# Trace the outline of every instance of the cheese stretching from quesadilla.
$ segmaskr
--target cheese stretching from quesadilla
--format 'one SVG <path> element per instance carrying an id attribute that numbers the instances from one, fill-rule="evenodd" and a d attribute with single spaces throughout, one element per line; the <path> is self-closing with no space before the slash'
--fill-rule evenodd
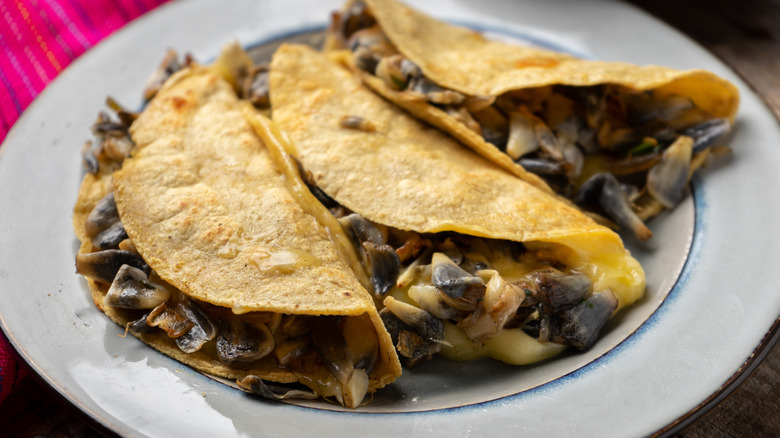
<path id="1" fill-rule="evenodd" d="M 330 237 L 342 229 L 327 229 L 318 217 L 330 217 L 321 205 L 302 205 L 243 115 L 241 105 L 230 85 L 209 67 L 192 66 L 172 76 L 129 129 L 136 148 L 114 174 L 107 166 L 85 176 L 74 212 L 74 228 L 82 243 L 77 260 L 78 271 L 86 276 L 96 303 L 106 314 L 150 346 L 202 372 L 239 380 L 239 386 L 272 398 L 320 396 L 333 398 L 350 408 L 360 405 L 365 395 L 393 381 L 400 373 L 399 361 L 371 297 L 352 270 L 347 254 Z M 312 391 L 273 387 L 262 382 L 300 383 Z"/>
<path id="2" fill-rule="evenodd" d="M 535 47 L 514 45 L 487 39 L 473 30 L 440 21 L 395 0 L 349 1 L 341 12 L 336 14 L 328 35 L 327 50 L 348 49 L 351 67 L 375 91 L 419 118 L 449 133 L 481 155 L 542 190 L 552 189 L 634 233 L 640 240 L 648 240 L 653 233 L 641 222 L 668 208 L 672 208 L 682 199 L 689 177 L 709 156 L 725 152 L 725 148 L 711 148 L 717 139 L 730 130 L 740 99 L 735 85 L 709 72 L 579 59 L 569 55 Z M 637 188 L 623 196 L 617 181 Z"/>
<path id="3" fill-rule="evenodd" d="M 583 349 L 591 346 L 608 317 L 642 297 L 645 286 L 644 272 L 614 232 L 592 221 L 577 209 L 477 155 L 438 130 L 422 124 L 370 91 L 346 68 L 305 46 L 284 45 L 275 53 L 270 69 L 270 97 L 274 123 L 291 139 L 265 140 L 269 147 L 283 149 L 297 158 L 311 178 L 310 185 L 327 194 L 323 202 L 335 201 L 330 207 L 356 242 L 372 278 L 375 295 L 384 299 L 383 318 L 402 356 L 415 362 L 440 351 L 448 357 L 466 359 L 487 355 L 514 364 L 532 363 L 561 351 L 566 344 Z M 270 138 L 268 125 L 259 114 L 253 123 L 262 136 Z"/>

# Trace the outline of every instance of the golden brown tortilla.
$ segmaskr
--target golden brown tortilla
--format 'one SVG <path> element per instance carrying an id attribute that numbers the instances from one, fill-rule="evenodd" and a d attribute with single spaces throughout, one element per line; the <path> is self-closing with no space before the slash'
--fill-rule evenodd
<path id="1" fill-rule="evenodd" d="M 475 31 L 443 22 L 395 0 L 364 0 L 382 31 L 401 54 L 419 66 L 425 76 L 438 85 L 472 96 L 496 97 L 508 91 L 553 85 L 590 86 L 604 84 L 614 84 L 638 91 L 654 90 L 655 96 L 678 95 L 690 98 L 696 106 L 716 117 L 725 117 L 733 122 L 739 103 L 738 89 L 731 83 L 709 72 L 701 70 L 679 70 L 658 66 L 639 66 L 627 63 L 586 60 L 540 48 L 514 45 L 487 39 Z M 526 171 L 508 156 L 449 114 L 415 95 L 395 90 L 378 77 L 353 68 L 373 90 L 409 111 L 415 116 L 447 132 L 483 156 L 543 190 L 549 190 L 539 177 Z"/>
<path id="2" fill-rule="evenodd" d="M 380 388 L 400 376 L 400 366 L 393 346 L 368 292 L 361 285 L 339 247 L 330 240 L 327 230 L 295 200 L 268 153 L 243 116 L 238 99 L 228 83 L 208 68 L 194 67 L 172 76 L 130 129 L 138 149 L 113 176 L 105 174 L 85 176 L 74 212 L 74 228 L 82 242 L 81 253 L 95 251 L 84 231 L 84 220 L 99 199 L 113 188 L 123 226 L 143 258 L 162 279 L 190 297 L 243 314 L 258 311 L 289 314 L 361 316 L 369 318 L 379 340 L 380 356 L 370 376 L 369 390 Z M 241 378 L 250 374 L 276 382 L 300 382 L 313 387 L 312 381 L 327 379 L 329 372 L 323 366 L 303 373 L 280 368 L 271 354 L 245 370 L 226 366 L 205 349 L 191 354 L 183 353 L 162 331 L 158 333 L 139 335 L 144 342 L 184 363 L 202 371 L 230 378 Z M 121 326 L 129 322 L 122 312 L 101 304 L 108 286 L 89 281 L 96 304 Z"/>
<path id="3" fill-rule="evenodd" d="M 403 55 L 419 66 L 427 77 L 441 86 L 475 96 L 496 96 L 507 91 L 556 84 L 562 85 L 585 86 L 610 83 L 623 85 L 634 90 L 660 89 L 667 92 L 690 97 L 697 106 L 717 117 L 727 117 L 733 120 L 738 104 L 738 91 L 733 84 L 709 72 L 701 70 L 682 71 L 660 66 L 639 66 L 625 63 L 584 60 L 551 51 L 533 47 L 522 47 L 486 39 L 474 31 L 437 20 L 396 0 L 364 0 L 386 35 Z"/>
<path id="4" fill-rule="evenodd" d="M 526 242 L 548 242 L 566 247 L 569 262 L 586 272 L 604 289 L 612 288 L 622 307 L 633 302 L 644 292 L 644 273 L 638 263 L 625 250 L 619 237 L 607 228 L 598 225 L 577 210 L 476 155 L 443 133 L 420 123 L 395 106 L 375 95 L 346 69 L 305 46 L 284 45 L 275 53 L 271 66 L 270 87 L 274 121 L 289 135 L 296 148 L 296 155 L 306 169 L 312 173 L 318 186 L 344 206 L 375 222 L 396 228 L 424 233 L 451 231 L 477 236 Z M 359 116 L 375 126 L 373 131 L 343 128 L 340 122 L 346 116 Z"/>

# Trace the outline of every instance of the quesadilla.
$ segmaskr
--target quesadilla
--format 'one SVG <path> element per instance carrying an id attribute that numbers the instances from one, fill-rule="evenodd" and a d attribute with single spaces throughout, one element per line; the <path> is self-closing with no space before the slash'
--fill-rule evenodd
<path id="1" fill-rule="evenodd" d="M 111 153 L 89 161 L 94 164 L 81 185 L 73 219 L 75 231 L 82 243 L 76 262 L 78 272 L 85 276 L 97 306 L 127 331 L 164 354 L 205 373 L 237 380 L 240 387 L 270 398 L 327 397 L 351 408 L 360 405 L 365 396 L 393 381 L 401 373 L 399 360 L 371 297 L 350 265 L 351 248 L 338 245 L 341 227 L 328 227 L 329 213 L 322 206 L 295 190 L 295 182 L 280 173 L 272 158 L 243 115 L 242 106 L 229 83 L 211 68 L 192 65 L 171 76 L 129 128 L 104 119 L 93 130 L 111 134 L 104 149 L 117 149 L 107 143 L 133 146 L 131 157 L 111 160 Z"/>
<path id="2" fill-rule="evenodd" d="M 709 156 L 727 152 L 725 148 L 712 148 L 714 141 L 729 131 L 738 107 L 738 90 L 734 85 L 710 72 L 587 60 L 536 47 L 516 45 L 487 39 L 473 30 L 445 23 L 395 0 L 350 0 L 341 12 L 334 14 L 326 49 L 349 49 L 350 65 L 373 90 L 423 120 L 447 132 L 483 156 L 544 191 L 549 186 L 588 209 L 600 213 L 645 241 L 653 234 L 641 222 L 681 201 L 690 176 Z"/>
<path id="3" fill-rule="evenodd" d="M 382 316 L 404 363 L 411 366 L 438 353 L 457 360 L 489 356 L 513 364 L 527 364 L 549 357 L 569 346 L 582 349 L 592 347 L 608 317 L 639 299 L 645 291 L 644 270 L 624 247 L 618 235 L 582 214 L 578 209 L 472 152 L 444 133 L 423 124 L 369 90 L 346 67 L 304 45 L 282 45 L 273 56 L 269 80 L 272 118 L 281 135 L 257 112 L 252 123 L 270 148 L 281 150 L 299 161 L 310 187 L 338 218 L 359 252 L 376 297 L 382 300 Z"/>

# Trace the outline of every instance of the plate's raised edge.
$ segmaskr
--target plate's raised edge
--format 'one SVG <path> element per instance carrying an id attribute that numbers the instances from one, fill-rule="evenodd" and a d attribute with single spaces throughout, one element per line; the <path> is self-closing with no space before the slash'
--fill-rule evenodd
<path id="1" fill-rule="evenodd" d="M 674 434 L 692 423 L 730 395 L 736 388 L 748 378 L 775 345 L 780 337 L 780 315 L 750 356 L 720 388 L 694 408 L 667 426 L 653 434 L 652 437 L 664 437 Z M 98 416 L 66 395 L 68 393 L 55 384 L 29 357 L 19 346 L 18 342 L 5 329 L 5 322 L 0 313 L 0 325 L 12 345 L 20 354 L 29 366 L 28 368 L 36 374 L 33 378 L 38 378 L 57 391 L 59 396 L 78 407 L 82 414 L 82 418 L 90 421 L 90 425 L 114 435 L 119 428 L 102 422 Z M 717 58 L 741 79 L 764 104 L 775 117 L 777 122 L 780 117 L 780 109 L 776 109 L 768 100 L 766 96 L 754 86 L 752 82 L 728 62 L 716 53 L 703 46 L 695 40 L 670 25 L 649 12 L 632 4 L 623 5 L 641 11 L 644 15 L 661 23 L 680 37 L 686 39 Z M 99 43 L 119 37 L 129 28 L 142 21 L 146 17 L 178 2 L 172 2 L 160 6 L 129 23 Z M 39 100 L 37 96 L 11 128 L 0 146 L 0 154 L 3 150 L 3 147 L 13 135 L 15 127 Z M 71 64 L 72 65 L 84 58 L 83 54 Z M 45 92 L 45 87 L 38 96 Z"/>
<path id="2" fill-rule="evenodd" d="M 734 392 L 752 373 L 757 368 L 780 339 L 780 316 L 779 314 L 773 325 L 740 368 L 712 394 L 698 405 L 667 426 L 654 433 L 651 437 L 668 437 L 691 425 Z M 683 31 L 673 26 L 655 14 L 635 4 L 623 2 L 623 6 L 633 9 L 643 14 L 648 18 L 665 27 L 672 33 L 705 51 L 716 58 L 732 72 L 740 78 L 774 116 L 776 122 L 780 125 L 780 107 L 776 107 L 770 102 L 768 97 L 739 69 L 718 53 L 707 47 Z"/>
<path id="3" fill-rule="evenodd" d="M 714 393 L 690 411 L 659 431 L 652 435 L 652 437 L 668 437 L 678 432 L 693 423 L 734 392 L 751 374 L 758 366 L 772 349 L 780 338 L 780 316 L 758 345 L 751 355 L 733 375 Z"/>

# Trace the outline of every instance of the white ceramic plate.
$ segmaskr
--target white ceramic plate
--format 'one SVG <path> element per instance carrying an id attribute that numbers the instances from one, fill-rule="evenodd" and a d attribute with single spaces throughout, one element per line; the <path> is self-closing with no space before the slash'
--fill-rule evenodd
<path id="1" fill-rule="evenodd" d="M 707 170 L 694 180 L 692 194 L 678 209 L 651 222 L 655 235 L 650 246 L 629 245 L 648 273 L 647 297 L 611 322 L 603 338 L 585 354 L 568 354 L 535 366 L 515 368 L 489 361 L 464 364 L 438 360 L 408 372 L 366 407 L 351 412 L 319 402 L 306 407 L 263 401 L 215 382 L 129 338 L 96 309 L 72 264 L 77 246 L 69 218 L 81 175 L 80 147 L 89 136 L 89 127 L 108 94 L 130 107 L 140 104 L 140 90 L 167 47 L 194 54 L 197 60 L 212 59 L 224 43 L 236 39 L 248 46 L 324 28 L 329 13 L 342 2 L 234 0 L 228 3 L 203 0 L 168 4 L 128 26 L 76 61 L 41 94 L 14 127 L 0 150 L 0 323 L 27 362 L 55 388 L 101 424 L 125 436 L 375 435 L 380 436 L 445 436 L 522 434 L 528 436 L 635 436 L 673 432 L 711 402 L 725 395 L 773 341 L 780 305 L 778 204 L 780 156 L 780 134 L 776 120 L 743 82 L 717 60 L 678 33 L 631 7 L 611 1 L 591 0 L 509 2 L 498 0 L 438 0 L 415 5 L 445 20 L 471 25 L 492 35 L 554 47 L 594 58 L 710 70 L 738 84 L 743 100 L 731 144 L 735 151 L 733 159 Z"/>

